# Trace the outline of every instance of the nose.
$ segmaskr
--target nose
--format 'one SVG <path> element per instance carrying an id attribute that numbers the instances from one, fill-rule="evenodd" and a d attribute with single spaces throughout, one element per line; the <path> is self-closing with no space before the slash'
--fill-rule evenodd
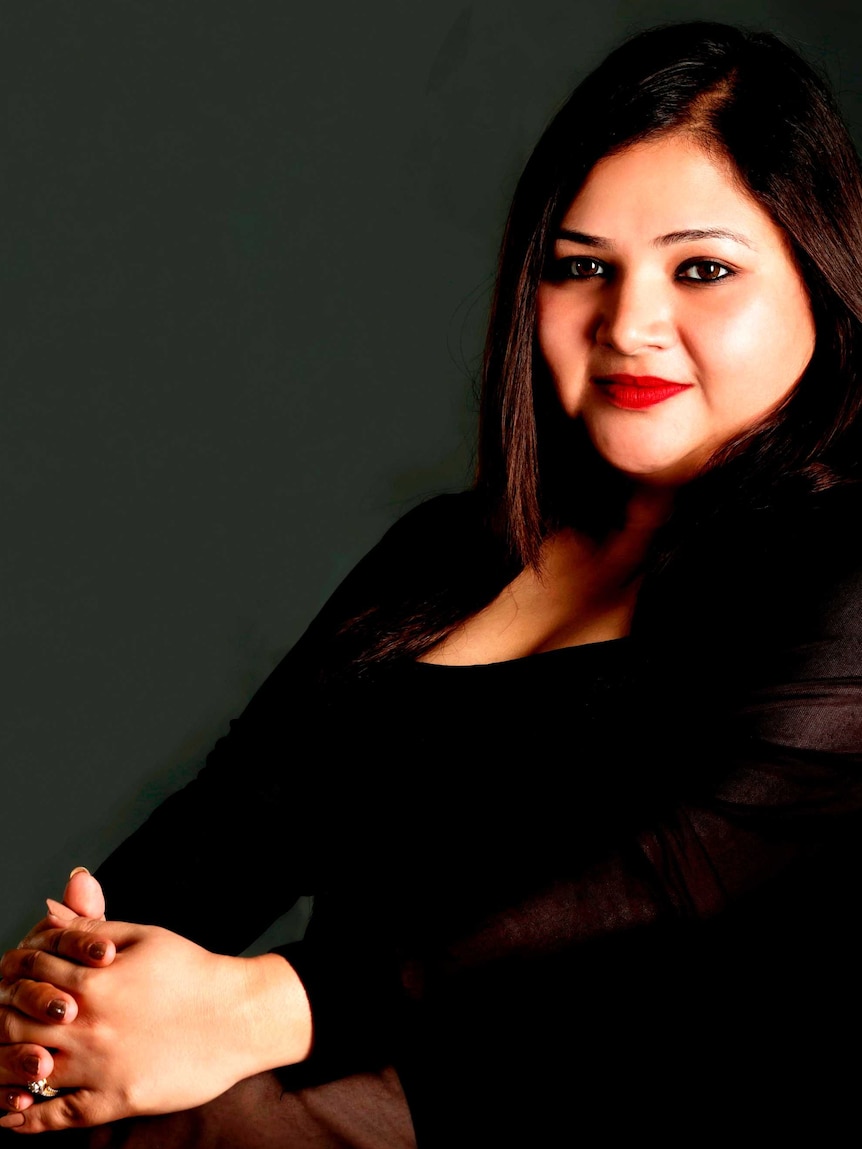
<path id="1" fill-rule="evenodd" d="M 609 284 L 602 296 L 595 337 L 597 343 L 610 348 L 624 355 L 635 355 L 642 351 L 669 348 L 676 340 L 671 302 L 663 284 L 650 277 L 626 276 L 620 275 L 615 283 Z"/>

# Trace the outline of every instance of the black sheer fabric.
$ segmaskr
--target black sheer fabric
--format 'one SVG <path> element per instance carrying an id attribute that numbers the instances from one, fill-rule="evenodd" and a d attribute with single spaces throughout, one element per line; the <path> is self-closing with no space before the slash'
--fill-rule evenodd
<path id="1" fill-rule="evenodd" d="M 312 1005 L 316 1043 L 309 1063 L 279 1073 L 288 1091 L 394 1065 L 407 1097 L 420 1146 L 568 1143 L 586 1135 L 633 1136 L 650 1129 L 666 1143 L 692 1144 L 745 1128 L 772 1137 L 809 1130 L 822 1140 L 850 1114 L 858 1066 L 844 1039 L 859 1021 L 859 907 L 862 870 L 862 566 L 849 520 L 857 504 L 842 498 L 799 519 L 759 515 L 717 527 L 642 593 L 632 637 L 487 666 L 451 667 L 401 662 L 322 683 L 308 669 L 336 619 L 361 606 L 378 564 L 406 563 L 414 541 L 458 548 L 448 500 L 417 512 L 370 556 L 217 746 L 198 780 L 167 801 L 100 869 L 112 917 L 162 924 L 220 952 L 240 952 L 302 893 L 315 895 L 308 936 L 282 950 L 304 980 Z"/>

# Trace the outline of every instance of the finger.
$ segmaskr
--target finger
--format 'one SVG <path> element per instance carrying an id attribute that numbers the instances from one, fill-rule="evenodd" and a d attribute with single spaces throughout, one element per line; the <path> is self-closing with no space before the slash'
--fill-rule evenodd
<path id="1" fill-rule="evenodd" d="M 55 1024 L 30 1018 L 12 1008 L 0 1006 L 0 1046 L 7 1045 L 35 1044 L 47 1049 L 57 1044 L 57 1028 Z"/>
<path id="2" fill-rule="evenodd" d="M 78 1006 L 74 997 L 49 983 L 24 978 L 8 981 L 4 978 L 0 983 L 0 1006 L 11 1008 L 32 1019 L 42 1022 L 46 1021 L 57 1024 L 70 1023 L 78 1016 Z"/>
<path id="3" fill-rule="evenodd" d="M 7 1045 L 0 1047 L 0 1087 L 6 1088 L 16 1086 L 24 1088 L 29 1082 L 47 1078 L 55 1072 L 55 1062 L 51 1053 L 44 1047 L 30 1043 L 22 1043 L 14 1045 Z"/>
<path id="4" fill-rule="evenodd" d="M 103 1098 L 90 1089 L 77 1089 L 72 1092 L 31 1107 L 24 1113 L 19 1112 L 11 1113 L 0 1119 L 0 1128 L 15 1128 L 18 1132 L 26 1134 L 103 1124 L 113 1119 L 115 1115 Z"/>
<path id="5" fill-rule="evenodd" d="M 35 1102 L 35 1098 L 28 1092 L 19 1088 L 7 1089 L 3 1088 L 0 1092 L 0 1109 L 12 1112 L 22 1112 L 31 1107 Z"/>
<path id="6" fill-rule="evenodd" d="M 63 997 L 67 995 L 74 997 L 83 990 L 88 970 L 82 965 L 40 950 L 32 949 L 17 949 L 8 952 L 0 958 L 0 1004 L 13 1005 L 24 1012 L 31 1012 L 23 1008 L 18 999 L 3 998 L 3 990 L 5 982 L 12 990 L 12 984 L 20 980 L 44 984 L 46 994 L 53 989 L 63 991 L 58 996 Z"/>
<path id="7" fill-rule="evenodd" d="M 59 919 L 53 919 L 49 915 L 47 928 L 29 935 L 18 949 L 38 949 L 83 965 L 98 967 L 111 964 L 116 952 L 116 946 L 105 931 L 105 923 L 78 917 L 70 924 L 60 925 Z"/>
<path id="8" fill-rule="evenodd" d="M 69 907 L 51 898 L 46 898 L 46 904 L 50 915 L 63 921 L 73 921 L 78 915 Z M 35 932 L 35 929 L 30 932 Z"/>
<path id="9" fill-rule="evenodd" d="M 66 905 L 51 898 L 46 898 L 46 904 L 48 913 L 28 931 L 27 935 L 19 943 L 19 947 L 24 947 L 29 944 L 32 937 L 53 928 L 63 927 L 75 922 L 80 918 L 83 921 L 91 920 L 104 921 L 104 916 L 93 919 L 77 914 L 75 910 Z"/>
<path id="10" fill-rule="evenodd" d="M 46 901 L 48 912 L 45 917 L 35 924 L 18 944 L 18 948 L 26 948 L 30 943 L 31 938 L 48 930 L 56 928 L 61 928 L 76 920 L 78 916 L 71 909 L 49 897 Z"/>
<path id="11" fill-rule="evenodd" d="M 89 919 L 104 920 L 105 916 L 105 899 L 100 883 L 84 867 L 78 867 L 71 873 L 64 892 L 63 903 L 78 915 Z"/>
<path id="12" fill-rule="evenodd" d="M 32 927 L 24 937 L 18 944 L 18 948 L 26 948 L 30 943 L 30 938 L 49 929 L 54 928 L 61 923 L 52 924 L 52 918 L 50 913 Z M 66 915 L 70 912 L 65 907 L 61 907 Z M 56 906 L 60 903 L 54 903 Z"/>

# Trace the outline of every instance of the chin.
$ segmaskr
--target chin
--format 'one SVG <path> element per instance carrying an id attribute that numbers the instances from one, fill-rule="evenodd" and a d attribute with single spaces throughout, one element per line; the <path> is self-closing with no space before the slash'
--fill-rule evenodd
<path id="1" fill-rule="evenodd" d="M 698 451 L 697 456 L 641 455 L 621 451 L 611 452 L 597 448 L 598 452 L 610 466 L 626 476 L 636 484 L 659 487 L 676 486 L 682 485 L 695 477 L 706 460 Z"/>
<path id="2" fill-rule="evenodd" d="M 681 450 L 679 444 L 655 442 L 645 442 L 642 434 L 627 436 L 593 434 L 592 429 L 588 427 L 588 431 L 595 450 L 608 464 L 638 484 L 659 486 L 680 485 L 694 478 L 709 456 L 709 450 L 705 450 L 702 445 L 689 451 Z"/>
<path id="3" fill-rule="evenodd" d="M 640 472 L 619 468 L 637 486 L 647 488 L 660 489 L 677 488 L 684 485 L 695 477 L 698 472 L 698 468 L 680 467 L 669 467 L 661 469 Z"/>

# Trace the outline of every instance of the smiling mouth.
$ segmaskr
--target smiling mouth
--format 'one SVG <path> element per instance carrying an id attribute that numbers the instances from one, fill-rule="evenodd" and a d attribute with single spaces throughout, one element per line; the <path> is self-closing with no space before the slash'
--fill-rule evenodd
<path id="1" fill-rule="evenodd" d="M 596 377 L 592 380 L 602 391 L 611 404 L 622 409 L 636 410 L 650 407 L 667 400 L 691 388 L 692 384 L 675 382 L 657 377 L 616 374 L 603 377 Z"/>

